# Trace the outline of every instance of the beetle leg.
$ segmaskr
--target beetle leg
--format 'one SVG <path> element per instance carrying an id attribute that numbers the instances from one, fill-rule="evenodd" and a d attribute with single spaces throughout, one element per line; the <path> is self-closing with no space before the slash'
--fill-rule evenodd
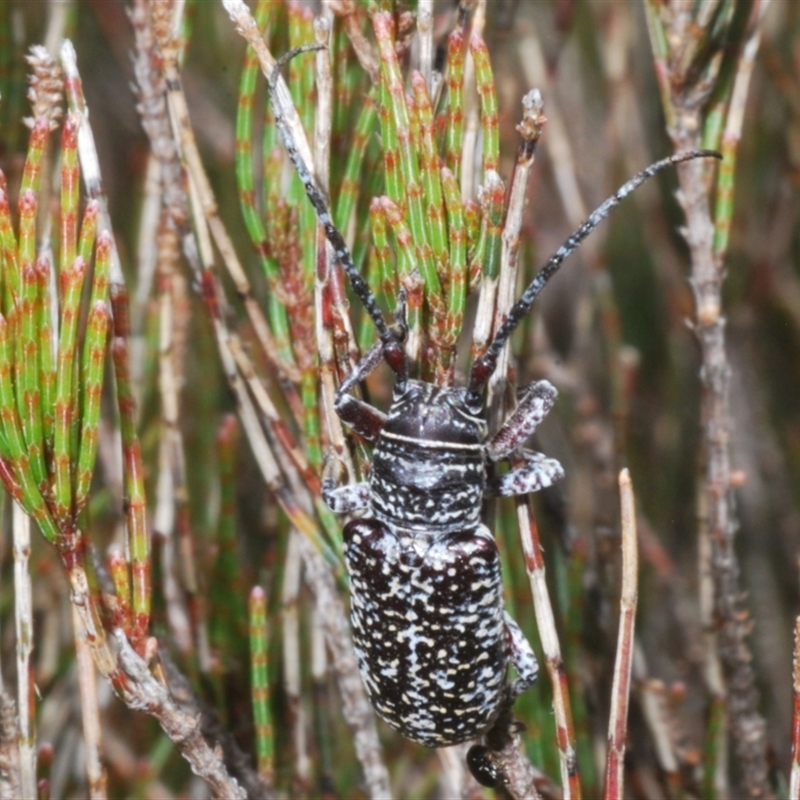
<path id="1" fill-rule="evenodd" d="M 505 612 L 505 624 L 508 638 L 511 662 L 519 676 L 514 680 L 509 688 L 511 702 L 537 680 L 539 666 L 536 657 L 530 644 L 517 623 L 509 614 Z"/>
<path id="2" fill-rule="evenodd" d="M 381 412 L 364 402 L 350 395 L 337 396 L 335 409 L 339 418 L 361 437 L 372 442 L 376 441 L 385 423 L 385 415 Z"/>
<path id="3" fill-rule="evenodd" d="M 503 780 L 502 771 L 492 757 L 492 753 L 499 753 L 511 740 L 511 736 L 520 730 L 518 722 L 513 718 L 513 706 L 517 697 L 536 681 L 538 674 L 538 663 L 532 648 L 519 626 L 508 613 L 504 611 L 504 623 L 510 660 L 518 675 L 514 681 L 507 685 L 505 697 L 501 704 L 498 715 L 492 725 L 483 736 L 484 745 L 478 745 L 471 749 L 467 757 L 467 763 L 474 777 L 485 786 L 496 785 Z"/>
<path id="4" fill-rule="evenodd" d="M 349 394 L 351 389 L 366 378 L 380 363 L 382 356 L 382 345 L 378 341 L 366 354 L 353 370 L 342 382 L 336 392 L 334 408 L 339 418 L 359 435 L 368 441 L 375 441 L 383 427 L 385 420 L 384 414 L 361 400 Z"/>
<path id="5" fill-rule="evenodd" d="M 365 482 L 347 485 L 342 485 L 344 474 L 343 462 L 336 456 L 329 452 L 326 456 L 322 473 L 322 496 L 325 503 L 334 513 L 345 514 L 367 509 L 369 504 L 369 484 Z"/>
<path id="6" fill-rule="evenodd" d="M 376 342 L 370 348 L 349 374 L 344 379 L 337 390 L 337 402 L 339 399 L 339 395 L 346 395 L 354 386 L 363 381 L 375 370 L 380 363 L 382 358 L 382 342 Z"/>
<path id="7" fill-rule="evenodd" d="M 563 466 L 556 460 L 537 452 L 523 451 L 522 456 L 524 463 L 514 468 L 505 474 L 498 477 L 492 477 L 487 482 L 485 493 L 491 496 L 513 496 L 522 495 L 538 491 L 551 485 L 562 478 L 564 474 Z"/>
<path id="8" fill-rule="evenodd" d="M 548 381 L 544 380 L 532 384 L 517 407 L 504 424 L 489 442 L 487 446 L 487 452 L 490 459 L 495 462 L 505 458 L 524 443 L 533 433 L 552 407 L 557 396 L 557 391 Z"/>
<path id="9" fill-rule="evenodd" d="M 323 484 L 322 493 L 323 499 L 327 506 L 336 514 L 346 514 L 367 509 L 369 504 L 369 483 L 363 482 L 337 487 L 327 487 Z"/>

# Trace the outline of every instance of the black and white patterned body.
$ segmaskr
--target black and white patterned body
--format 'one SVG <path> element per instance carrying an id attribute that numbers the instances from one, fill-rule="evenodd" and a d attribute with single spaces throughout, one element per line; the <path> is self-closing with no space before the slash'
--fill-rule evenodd
<path id="1" fill-rule="evenodd" d="M 373 453 L 370 486 L 370 512 L 388 525 L 430 533 L 473 529 L 479 524 L 486 479 L 486 457 L 485 453 L 486 423 L 464 406 L 464 389 L 446 389 L 423 381 L 408 380 L 403 391 L 396 393 Z"/>
<path id="2" fill-rule="evenodd" d="M 479 410 L 468 405 L 466 390 L 440 387 L 420 381 L 408 380 L 396 387 L 392 405 L 385 418 L 354 399 L 340 395 L 340 412 L 362 431 L 376 430 L 371 483 L 336 488 L 327 480 L 324 492 L 328 504 L 338 512 L 363 510 L 368 513 L 344 526 L 345 556 L 351 584 L 351 616 L 355 649 L 365 687 L 377 713 L 407 738 L 431 747 L 448 746 L 483 735 L 512 699 L 535 680 L 538 667 L 531 649 L 518 627 L 504 611 L 499 556 L 494 539 L 479 518 L 484 495 L 539 488 L 562 476 L 561 466 L 555 461 L 533 453 L 522 467 L 490 482 L 486 469 L 502 437 L 486 442 L 486 425 Z M 548 383 L 537 383 L 521 406 L 525 421 L 539 421 L 551 406 L 556 393 Z M 510 685 L 506 674 L 511 662 L 520 676 Z M 519 436 L 527 436 L 532 430 L 522 425 Z M 519 437 L 512 435 L 510 446 L 517 447 Z"/>
<path id="3" fill-rule="evenodd" d="M 345 528 L 346 561 L 351 583 L 351 616 L 356 656 L 369 697 L 379 715 L 406 737 L 429 747 L 446 746 L 478 737 L 491 725 L 503 701 L 509 652 L 501 593 L 499 558 L 493 538 L 483 525 L 472 531 L 430 534 L 391 528 L 374 519 L 352 520 Z"/>

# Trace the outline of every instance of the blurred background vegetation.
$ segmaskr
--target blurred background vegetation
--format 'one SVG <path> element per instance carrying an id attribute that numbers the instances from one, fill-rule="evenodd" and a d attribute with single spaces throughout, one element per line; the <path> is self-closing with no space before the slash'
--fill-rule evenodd
<path id="1" fill-rule="evenodd" d="M 726 735 L 714 729 L 698 565 L 698 516 L 702 514 L 701 353 L 690 323 L 695 313 L 675 173 L 666 172 L 617 210 L 545 291 L 517 343 L 517 384 L 547 376 L 561 396 L 539 433 L 539 449 L 562 460 L 568 476 L 556 490 L 537 500 L 545 560 L 571 691 L 584 796 L 599 796 L 620 594 L 617 470 L 630 467 L 638 502 L 641 572 L 626 788 L 631 797 L 739 796 L 744 778 L 726 762 Z M 224 729 L 254 770 L 256 750 L 250 694 L 250 659 L 245 608 L 254 584 L 266 590 L 270 636 L 267 660 L 274 745 L 274 793 L 284 796 L 367 796 L 343 714 L 336 683 L 326 670 L 313 674 L 315 595 L 306 584 L 285 588 L 290 521 L 231 417 L 240 409 L 226 380 L 198 273 L 180 262 L 168 276 L 174 323 L 170 345 L 178 393 L 177 427 L 165 417 L 158 351 L 165 275 L 152 267 L 157 226 L 147 212 L 157 179 L 133 88 L 131 3 L 115 0 L 4 2 L 0 4 L 0 161 L 14 206 L 27 144 L 26 51 L 58 30 L 75 45 L 118 250 L 130 297 L 130 353 L 152 542 L 153 632 L 171 668 L 183 672 L 207 716 L 210 741 Z M 787 793 L 792 737 L 792 642 L 798 605 L 800 522 L 800 288 L 797 192 L 800 166 L 800 4 L 774 0 L 765 9 L 737 157 L 723 303 L 730 383 L 730 439 L 741 590 L 753 622 L 749 641 L 767 744 L 764 754 L 768 793 Z M 487 0 L 485 33 L 499 106 L 500 174 L 508 186 L 514 165 L 521 97 L 534 85 L 542 91 L 548 124 L 537 150 L 521 239 L 520 271 L 529 277 L 587 213 L 630 175 L 671 151 L 643 3 L 563 0 Z M 245 45 L 219 2 L 187 0 L 182 14 L 185 48 L 180 75 L 194 134 L 223 221 L 250 282 L 257 305 L 274 321 L 276 277 L 266 272 L 244 222 L 237 180 L 237 118 Z M 54 549 L 37 535 L 32 556 L 38 766 L 43 796 L 82 797 L 88 793 L 69 589 Z M 100 682 L 101 753 L 111 797 L 204 797 L 208 793 L 152 718 L 126 709 Z M 124 508 L 117 417 L 110 384 L 104 400 L 97 468 L 89 511 L 91 540 L 102 560 L 109 546 L 124 544 Z M 308 413 L 299 416 L 262 351 L 234 282 L 220 270 L 224 322 L 240 334 L 281 417 L 317 469 L 322 446 Z M 451 797 L 462 769 L 378 726 L 397 797 Z M 335 114 L 330 181 L 335 211 L 343 201 L 345 165 L 370 81 L 351 53 L 340 16 L 334 26 L 344 99 Z M 555 797 L 559 766 L 547 676 L 517 703 L 527 755 L 544 774 L 539 790 Z M 17 676 L 10 502 L 5 501 L 0 556 L 0 662 L 3 685 L 13 697 Z M 497 513 L 510 607 L 532 642 L 538 639 L 512 507 Z M 286 203 L 289 236 L 313 267 L 314 221 L 296 184 L 264 174 L 270 147 L 253 163 L 257 193 L 273 191 Z M 353 192 L 357 209 L 349 230 L 357 258 L 366 261 L 370 199 L 385 192 L 378 129 L 373 127 Z M 316 3 L 275 2 L 270 41 L 276 56 L 309 37 Z M 400 63 L 414 58 L 412 4 L 360 3 L 359 23 L 374 42 L 364 9 L 392 8 L 406 42 Z M 454 3 L 434 4 L 435 67 L 442 68 L 447 38 L 458 18 Z M 155 514 L 158 484 L 168 470 L 177 510 L 166 531 Z M 291 668 L 284 650 L 293 608 L 299 616 L 299 658 Z M 380 371 L 369 386 L 372 402 L 385 408 L 391 384 Z M 714 45 L 738 53 L 747 31 L 734 27 Z M 719 15 L 748 15 L 758 4 L 721 2 Z M 183 456 L 178 465 L 164 456 L 164 441 L 176 433 Z M 296 386 L 306 411 L 320 389 L 304 378 Z M 307 86 L 294 93 L 302 116 L 315 100 Z M 288 71 L 290 86 L 307 76 L 298 58 Z M 298 669 L 299 697 L 295 703 L 286 671 Z M 254 109 L 264 114 L 264 80 L 259 78 Z M 336 551 L 336 521 L 327 520 L 325 537 Z M 475 797 L 493 795 L 467 783 L 458 790 Z M 690 14 L 700 15 L 709 2 L 682 3 Z M 292 311 L 297 295 L 276 300 Z M 373 341 L 367 326 L 358 339 Z"/>

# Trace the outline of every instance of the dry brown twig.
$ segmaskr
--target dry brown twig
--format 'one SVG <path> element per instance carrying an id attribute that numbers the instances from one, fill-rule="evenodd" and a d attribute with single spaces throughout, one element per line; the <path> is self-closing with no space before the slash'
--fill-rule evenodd
<path id="1" fill-rule="evenodd" d="M 107 775 L 103 760 L 102 733 L 95 667 L 88 647 L 85 640 L 85 631 L 77 611 L 73 605 L 72 610 L 74 637 L 76 648 L 76 659 L 81 698 L 81 708 L 86 758 L 86 767 L 90 800 L 104 800 L 107 796 Z"/>
<path id="2" fill-rule="evenodd" d="M 611 800 L 623 796 L 624 778 L 624 762 L 631 675 L 634 652 L 634 630 L 638 591 L 638 554 L 637 531 L 633 489 L 628 469 L 623 469 L 619 476 L 622 540 L 622 593 L 620 605 L 620 618 L 613 684 L 611 712 L 609 722 L 608 745 L 606 768 L 605 797 Z"/>
<path id="3" fill-rule="evenodd" d="M 701 349 L 702 422 L 705 446 L 703 488 L 705 517 L 701 525 L 701 535 L 709 541 L 700 545 L 701 554 L 710 553 L 710 571 L 714 585 L 714 622 L 717 651 L 724 673 L 730 731 L 741 776 L 741 790 L 749 796 L 760 797 L 770 795 L 766 754 L 766 726 L 759 710 L 752 656 L 747 640 L 751 625 L 749 613 L 743 603 L 737 559 L 733 547 L 738 522 L 734 508 L 731 479 L 729 391 L 731 370 L 727 355 L 721 291 L 725 272 L 724 253 L 715 245 L 715 228 L 710 203 L 714 167 L 700 161 L 678 166 L 679 190 L 677 197 L 687 219 L 683 234 L 691 252 L 691 286 L 694 294 L 696 311 L 693 327 Z M 667 3 L 658 8 L 659 20 L 667 34 L 667 59 L 657 69 L 672 139 L 677 150 L 700 146 L 708 97 L 718 78 L 723 51 L 717 50 L 701 69 L 693 69 L 706 32 L 682 3 Z M 728 158 L 734 157 L 743 119 L 743 111 L 754 57 L 758 47 L 761 17 L 768 3 L 755 3 L 750 22 L 750 31 L 741 54 L 726 117 L 721 147 Z"/>
<path id="4" fill-rule="evenodd" d="M 800 794 L 800 617 L 795 621 L 793 664 L 793 709 L 792 742 L 791 762 L 789 788 L 789 800 L 800 800 Z"/>
<path id="5" fill-rule="evenodd" d="M 284 689 L 286 695 L 289 730 L 284 733 L 291 744 L 291 750 L 294 763 L 293 776 L 293 791 L 302 794 L 309 791 L 311 763 L 308 746 L 305 708 L 302 703 L 302 671 L 300 645 L 299 595 L 302 583 L 302 561 L 300 551 L 301 534 L 296 530 L 292 530 L 289 535 L 283 572 L 283 582 L 281 588 L 281 624 L 283 675 Z"/>

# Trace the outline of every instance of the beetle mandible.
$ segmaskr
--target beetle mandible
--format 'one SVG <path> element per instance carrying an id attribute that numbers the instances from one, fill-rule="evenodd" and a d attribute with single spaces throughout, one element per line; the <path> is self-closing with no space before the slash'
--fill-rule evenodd
<path id="1" fill-rule="evenodd" d="M 545 264 L 510 310 L 483 354 L 473 364 L 467 386 L 452 388 L 410 378 L 403 340 L 406 332 L 402 299 L 395 326 L 389 326 L 368 284 L 359 273 L 341 233 L 335 228 L 325 199 L 291 131 L 286 117 L 294 112 L 279 76 L 280 66 L 298 52 L 318 48 L 314 45 L 292 50 L 276 63 L 268 83 L 278 131 L 337 258 L 375 326 L 379 340 L 335 392 L 335 410 L 343 422 L 374 446 L 370 482 L 341 486 L 341 462 L 329 458 L 323 474 L 323 499 L 335 513 L 360 515 L 344 524 L 345 559 L 351 585 L 351 617 L 355 649 L 364 685 L 377 714 L 405 737 L 428 747 L 443 747 L 484 736 L 537 676 L 538 666 L 531 645 L 504 608 L 498 551 L 492 534 L 480 519 L 485 497 L 523 495 L 547 487 L 564 476 L 557 460 L 521 448 L 554 404 L 557 390 L 546 380 L 535 382 L 497 433 L 488 435 L 482 393 L 511 334 L 529 312 L 535 299 L 563 262 L 620 201 L 653 175 L 671 165 L 698 157 L 722 157 L 713 150 L 679 152 L 642 170 L 599 206 Z M 350 392 L 384 360 L 396 378 L 390 408 L 385 414 L 353 396 Z M 488 467 L 521 451 L 523 464 L 498 477 Z M 506 671 L 511 664 L 519 676 L 511 682 Z M 479 758 L 479 768 L 491 772 Z"/>

